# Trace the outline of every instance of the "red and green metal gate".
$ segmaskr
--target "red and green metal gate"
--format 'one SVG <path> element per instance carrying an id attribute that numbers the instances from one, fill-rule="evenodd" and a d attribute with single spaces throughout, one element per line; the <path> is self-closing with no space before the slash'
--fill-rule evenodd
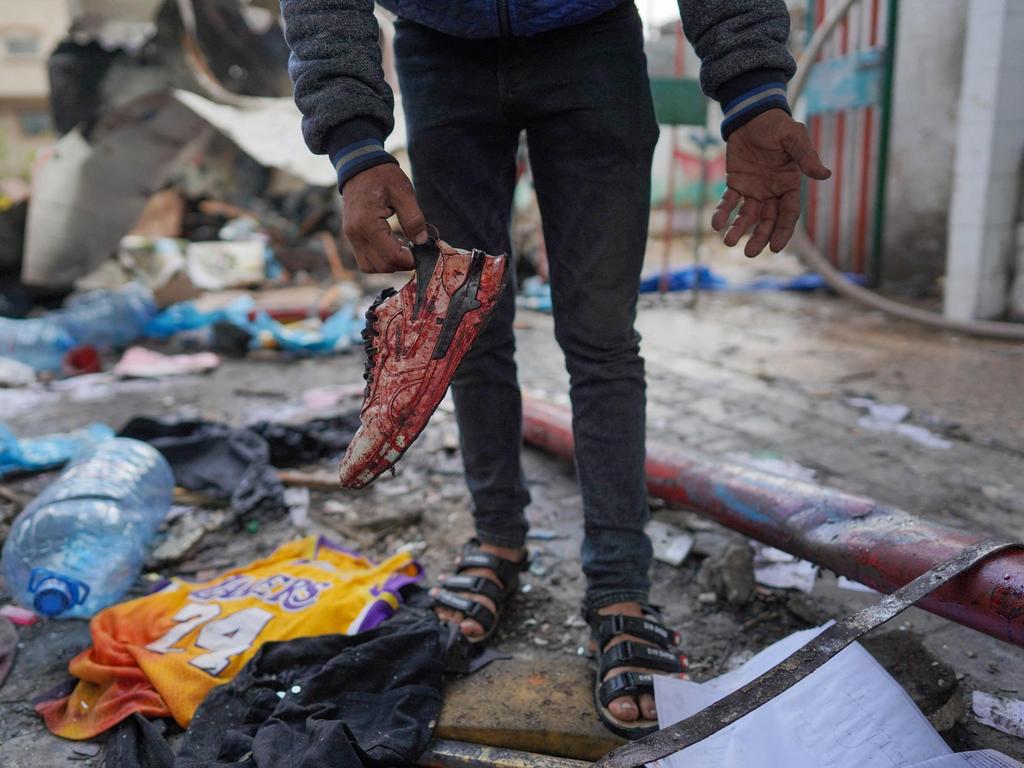
<path id="1" fill-rule="evenodd" d="M 824 255 L 841 270 L 867 276 L 874 283 L 881 273 L 881 254 L 885 207 L 885 172 L 888 156 L 894 53 L 899 0 L 862 0 L 854 5 L 825 45 L 804 90 L 807 121 L 813 142 L 827 165 L 834 170 L 831 183 L 807 185 L 804 199 L 806 230 Z M 838 0 L 808 0 L 808 38 L 821 23 Z"/>

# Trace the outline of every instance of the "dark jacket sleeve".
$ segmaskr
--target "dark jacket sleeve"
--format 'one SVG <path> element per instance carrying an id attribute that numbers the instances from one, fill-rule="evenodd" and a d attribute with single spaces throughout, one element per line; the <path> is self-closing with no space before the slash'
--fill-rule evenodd
<path id="1" fill-rule="evenodd" d="M 290 49 L 289 70 L 294 86 L 296 104 L 302 113 L 304 139 L 312 152 L 329 156 L 338 174 L 339 189 L 354 175 L 375 165 L 396 161 L 384 148 L 384 140 L 394 127 L 394 97 L 382 73 L 379 29 L 373 14 L 373 0 L 281 0 L 286 40 Z"/>
<path id="2" fill-rule="evenodd" d="M 786 84 L 796 71 L 796 65 L 787 47 L 790 28 L 789 13 L 784 0 L 679 0 L 684 32 L 701 60 L 701 86 L 705 93 L 721 103 L 724 114 L 721 133 L 726 140 L 733 131 L 768 109 L 779 108 L 790 111 L 786 93 Z"/>

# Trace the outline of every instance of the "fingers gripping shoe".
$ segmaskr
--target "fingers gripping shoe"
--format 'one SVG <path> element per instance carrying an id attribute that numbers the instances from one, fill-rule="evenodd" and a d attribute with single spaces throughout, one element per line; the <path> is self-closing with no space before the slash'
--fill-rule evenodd
<path id="1" fill-rule="evenodd" d="M 416 265 L 415 277 L 400 290 L 386 289 L 367 311 L 367 324 L 363 334 L 367 355 L 365 392 L 360 425 L 339 467 L 342 487 L 362 488 L 393 466 L 422 431 L 445 394 L 459 364 L 490 317 L 504 287 L 508 257 L 490 256 L 477 249 L 469 253 L 432 238 L 426 245 L 413 247 Z"/>

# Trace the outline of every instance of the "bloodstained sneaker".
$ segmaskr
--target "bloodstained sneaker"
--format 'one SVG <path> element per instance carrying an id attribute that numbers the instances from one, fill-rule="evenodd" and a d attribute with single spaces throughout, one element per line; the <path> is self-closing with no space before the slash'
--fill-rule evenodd
<path id="1" fill-rule="evenodd" d="M 361 425 L 349 445 L 340 467 L 341 485 L 347 488 L 363 488 L 394 465 L 425 427 L 443 397 L 458 366 L 488 320 L 503 290 L 508 257 L 490 256 L 479 250 L 469 252 L 451 247 L 442 241 L 431 239 L 425 245 L 412 247 L 415 259 L 415 277 L 399 291 L 387 288 L 366 312 L 367 325 L 363 333 L 367 356 Z"/>

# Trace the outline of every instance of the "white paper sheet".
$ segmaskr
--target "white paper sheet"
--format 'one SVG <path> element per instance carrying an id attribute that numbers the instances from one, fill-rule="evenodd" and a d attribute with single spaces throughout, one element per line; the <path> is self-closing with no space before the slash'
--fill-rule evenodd
<path id="1" fill-rule="evenodd" d="M 950 755 L 951 751 L 899 684 L 861 647 L 856 644 L 838 654 L 823 667 L 758 710 L 706 740 L 653 765 L 662 768 L 909 768 L 922 762 Z M 661 728 L 690 716 L 763 673 L 821 632 L 824 627 L 796 633 L 764 650 L 740 668 L 703 684 L 662 676 L 655 677 L 655 691 Z"/>
<path id="2" fill-rule="evenodd" d="M 954 754 L 938 758 L 913 766 L 912 768 L 1024 768 L 1020 762 L 993 750 L 978 751 Z"/>

